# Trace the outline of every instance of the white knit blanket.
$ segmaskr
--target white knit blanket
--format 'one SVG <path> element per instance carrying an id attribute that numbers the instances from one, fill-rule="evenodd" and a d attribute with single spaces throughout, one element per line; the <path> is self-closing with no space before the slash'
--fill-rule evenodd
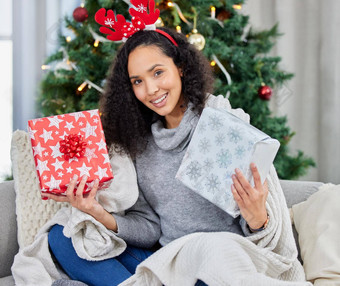
<path id="1" fill-rule="evenodd" d="M 35 285 L 41 285 L 42 286 L 51 285 L 53 281 L 62 278 L 62 273 L 58 271 L 53 261 L 49 251 L 48 242 L 48 231 L 55 223 L 64 226 L 64 235 L 71 238 L 73 246 L 79 257 L 88 260 L 93 261 L 106 259 L 114 257 L 122 253 L 126 247 L 126 243 L 103 225 L 97 221 L 91 216 L 72 207 L 63 207 L 56 213 L 54 217 L 41 228 L 32 244 L 20 250 L 16 256 L 12 268 L 12 272 L 16 285 L 20 286 Z M 111 159 L 111 165 L 113 170 L 114 178 L 108 189 L 98 191 L 97 196 L 98 202 L 109 212 L 120 212 L 130 207 L 136 202 L 138 195 L 138 190 L 136 174 L 134 166 L 132 162 L 128 157 L 115 154 Z"/>
<path id="2" fill-rule="evenodd" d="M 248 237 L 243 237 L 239 235 L 225 232 L 205 233 L 196 233 L 187 235 L 170 243 L 159 250 L 138 266 L 135 275 L 119 285 L 122 286 L 141 285 L 147 286 L 168 285 L 166 286 L 194 285 L 199 278 L 208 285 L 257 285 L 261 286 L 268 285 L 272 286 L 279 285 L 312 285 L 306 281 L 303 269 L 297 258 L 297 251 L 292 232 L 291 222 L 285 200 L 275 169 L 272 167 L 267 178 L 269 190 L 266 206 L 270 219 L 269 223 L 266 229 Z"/>

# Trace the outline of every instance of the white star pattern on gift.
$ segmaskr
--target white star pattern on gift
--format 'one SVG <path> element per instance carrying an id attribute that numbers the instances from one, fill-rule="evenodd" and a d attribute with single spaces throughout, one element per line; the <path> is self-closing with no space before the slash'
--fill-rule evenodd
<path id="1" fill-rule="evenodd" d="M 44 129 L 43 130 L 43 134 L 38 137 L 40 137 L 44 139 L 44 143 L 45 143 L 49 140 L 53 140 L 53 138 L 51 134 L 52 134 L 52 131 L 48 131 Z"/>
<path id="2" fill-rule="evenodd" d="M 65 161 L 59 161 L 57 158 L 56 161 L 53 163 L 50 164 L 53 165 L 55 168 L 55 172 L 60 169 L 64 170 L 63 169 L 63 165 Z"/>
<path id="3" fill-rule="evenodd" d="M 98 158 L 98 157 L 95 152 L 96 152 L 96 149 L 95 148 L 91 149 L 90 148 L 86 148 L 86 150 L 84 155 L 87 159 L 89 163 L 93 158 Z"/>
<path id="4" fill-rule="evenodd" d="M 75 168 L 80 172 L 79 177 L 87 176 L 91 175 L 89 173 L 89 171 L 93 168 L 91 167 L 86 166 L 85 161 L 82 166 L 79 168 Z"/>
<path id="5" fill-rule="evenodd" d="M 50 171 L 50 170 L 47 166 L 48 161 L 44 161 L 37 159 L 37 165 L 36 169 L 38 170 L 40 175 L 42 175 L 44 171 Z"/>
<path id="6" fill-rule="evenodd" d="M 58 137 L 63 140 L 66 138 L 64 137 L 70 134 L 68 134 L 64 131 L 64 133 L 60 136 Z"/>
<path id="7" fill-rule="evenodd" d="M 87 122 L 86 125 L 86 127 L 81 129 L 81 132 L 82 130 L 85 134 L 85 139 L 86 139 L 90 136 L 96 136 L 95 130 L 97 129 L 97 126 L 91 126 L 89 122 Z"/>
<path id="8" fill-rule="evenodd" d="M 58 128 L 59 128 L 59 124 L 64 120 L 58 119 L 55 115 L 54 117 L 50 117 L 46 118 L 50 121 L 50 123 L 48 127 L 54 126 Z"/>
<path id="9" fill-rule="evenodd" d="M 104 159 L 104 160 L 103 164 L 110 163 L 109 155 L 106 153 L 101 154 L 103 155 Z"/>
<path id="10" fill-rule="evenodd" d="M 100 181 L 103 177 L 107 176 L 107 168 L 101 168 L 99 165 L 98 167 L 98 171 L 94 174 L 97 175 L 99 178 Z"/>
<path id="11" fill-rule="evenodd" d="M 33 149 L 33 156 L 40 155 L 38 156 L 42 156 L 42 152 L 47 149 L 42 147 L 40 141 L 37 145 L 32 147 Z"/>
<path id="12" fill-rule="evenodd" d="M 51 175 L 50 181 L 45 183 L 49 188 L 53 190 L 53 189 L 60 190 L 60 184 L 62 180 L 54 180 L 56 179 L 52 176 L 54 175 Z"/>
<path id="13" fill-rule="evenodd" d="M 73 123 L 71 122 L 66 122 L 66 124 L 65 129 L 66 127 L 69 131 L 74 128 Z"/>
<path id="14" fill-rule="evenodd" d="M 99 143 L 95 143 L 98 145 L 98 150 L 103 150 L 101 149 L 105 150 L 106 148 L 106 144 L 102 138 L 101 141 Z"/>
<path id="15" fill-rule="evenodd" d="M 86 112 L 90 113 L 90 117 L 92 118 L 94 116 L 98 116 L 98 111 L 96 110 L 90 110 Z"/>
<path id="16" fill-rule="evenodd" d="M 28 127 L 29 135 L 31 139 L 35 139 L 34 134 L 38 131 L 36 130 L 32 130 L 32 129 Z"/>
<path id="17" fill-rule="evenodd" d="M 85 118 L 85 115 L 83 113 L 79 112 L 74 112 L 76 113 L 70 113 L 69 115 L 73 116 L 75 118 L 75 122 L 77 122 L 79 118 Z"/>
<path id="18" fill-rule="evenodd" d="M 28 121 L 28 129 L 32 144 L 32 149 L 41 189 L 53 193 L 53 189 L 60 190 L 64 190 L 67 186 L 70 180 L 76 173 L 79 177 L 88 176 L 88 181 L 93 181 L 96 177 L 109 183 L 104 185 L 102 180 L 98 189 L 106 188 L 111 181 L 112 175 L 111 166 L 101 125 L 98 110 L 92 110 L 88 111 L 78 112 L 68 114 L 42 118 Z M 60 150 L 60 141 L 65 139 L 66 135 L 81 135 L 86 144 L 84 157 L 65 159 L 64 154 Z M 59 195 L 60 191 L 55 193 Z"/>
<path id="19" fill-rule="evenodd" d="M 63 155 L 64 154 L 60 152 L 60 144 L 59 142 L 54 146 L 49 146 L 52 151 L 51 157 L 52 156 L 53 158 L 62 157 Z"/>

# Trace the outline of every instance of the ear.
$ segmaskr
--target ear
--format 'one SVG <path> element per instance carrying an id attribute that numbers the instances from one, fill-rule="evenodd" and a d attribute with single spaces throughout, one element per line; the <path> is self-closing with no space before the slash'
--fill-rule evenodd
<path id="1" fill-rule="evenodd" d="M 183 77 L 183 72 L 182 68 L 178 68 L 178 70 L 180 77 Z"/>

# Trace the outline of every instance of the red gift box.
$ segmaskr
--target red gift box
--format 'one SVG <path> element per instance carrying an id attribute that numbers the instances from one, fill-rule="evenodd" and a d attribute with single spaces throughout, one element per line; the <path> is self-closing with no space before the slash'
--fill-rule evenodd
<path id="1" fill-rule="evenodd" d="M 99 189 L 107 188 L 110 184 L 113 176 L 101 122 L 98 110 L 90 110 L 88 111 L 78 112 L 29 120 L 28 123 L 28 129 L 31 141 L 33 154 L 39 180 L 42 193 L 46 192 L 60 195 L 64 195 L 70 181 L 74 175 L 78 175 L 79 181 L 85 175 L 89 176 L 83 192 L 89 192 L 92 188 L 95 179 L 99 179 Z"/>

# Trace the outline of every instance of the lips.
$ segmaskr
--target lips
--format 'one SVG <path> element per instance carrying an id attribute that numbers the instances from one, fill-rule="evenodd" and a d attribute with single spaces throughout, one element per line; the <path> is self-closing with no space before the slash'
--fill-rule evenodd
<path id="1" fill-rule="evenodd" d="M 151 101 L 151 102 L 154 106 L 159 107 L 163 106 L 163 103 L 164 105 L 166 101 L 165 101 L 168 95 L 168 93 L 165 94 L 160 97 L 156 99 Z"/>

